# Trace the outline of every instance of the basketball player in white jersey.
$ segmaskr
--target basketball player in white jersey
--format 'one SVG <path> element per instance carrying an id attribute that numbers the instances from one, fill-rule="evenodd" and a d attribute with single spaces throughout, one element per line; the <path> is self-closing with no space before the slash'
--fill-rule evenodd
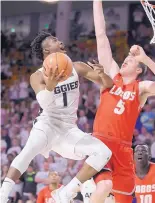
<path id="1" fill-rule="evenodd" d="M 80 190 L 83 197 L 83 202 L 86 203 L 90 203 L 90 198 L 92 193 L 95 192 L 96 188 L 96 185 L 93 179 L 93 178 L 89 180 L 88 180 L 81 186 Z M 107 197 L 103 203 L 115 203 L 115 199 L 113 194 L 110 193 L 108 197 Z"/>
<path id="2" fill-rule="evenodd" d="M 51 73 L 50 77 L 45 77 L 44 72 L 44 68 L 41 68 L 31 75 L 30 80 L 31 85 L 36 95 L 37 100 L 41 108 L 40 115 L 36 118 L 28 140 L 24 148 L 18 156 L 14 160 L 2 185 L 0 193 L 1 195 L 2 203 L 6 203 L 9 195 L 16 181 L 26 170 L 34 157 L 39 154 L 43 155 L 47 158 L 50 151 L 52 150 L 63 156 L 63 157 L 78 160 L 84 159 L 87 155 L 88 156 L 82 168 L 68 185 L 56 191 L 53 196 L 57 203 L 69 203 L 72 198 L 79 189 L 82 184 L 101 170 L 111 157 L 111 152 L 101 141 L 81 131 L 76 125 L 79 94 L 79 75 L 84 77 L 99 84 L 104 88 L 111 86 L 111 81 L 103 72 L 101 80 L 98 74 L 87 65 L 86 64 L 77 62 L 74 65 L 72 74 L 70 78 L 63 82 L 59 82 L 62 78 L 61 74 L 57 77 L 55 77 L 55 73 Z M 56 38 L 45 32 L 41 32 L 34 40 L 31 45 L 32 51 L 37 57 L 43 61 L 49 54 L 57 52 L 65 52 L 63 43 L 62 43 Z"/>

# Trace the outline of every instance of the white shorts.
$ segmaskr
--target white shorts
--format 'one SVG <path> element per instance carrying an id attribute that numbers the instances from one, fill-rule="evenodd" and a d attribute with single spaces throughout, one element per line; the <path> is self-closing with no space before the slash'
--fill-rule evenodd
<path id="1" fill-rule="evenodd" d="M 45 119 L 36 119 L 39 120 L 35 123 L 33 127 L 31 132 L 31 136 L 34 136 L 34 139 L 37 139 L 37 135 L 33 135 L 33 129 L 41 130 L 43 134 L 42 139 L 42 143 L 45 143 L 45 138 L 47 143 L 46 145 L 42 150 L 40 153 L 41 154 L 46 158 L 50 157 L 49 156 L 49 153 L 51 150 L 61 155 L 62 157 L 77 160 L 81 160 L 85 158 L 85 155 L 79 154 L 75 154 L 75 147 L 77 143 L 85 137 L 90 137 L 92 136 L 82 131 L 74 124 L 70 124 L 59 121 L 55 119 L 51 120 Z M 41 140 L 38 141 L 41 142 Z"/>

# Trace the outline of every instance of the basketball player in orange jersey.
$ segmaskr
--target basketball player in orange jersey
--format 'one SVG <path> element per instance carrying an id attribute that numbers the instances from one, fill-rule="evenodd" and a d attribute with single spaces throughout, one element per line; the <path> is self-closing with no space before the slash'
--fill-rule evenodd
<path id="1" fill-rule="evenodd" d="M 62 78 L 62 72 L 56 77 L 52 71 L 48 77 L 44 74 L 44 67 L 40 68 L 30 76 L 30 83 L 36 95 L 37 100 L 41 108 L 40 115 L 36 118 L 28 140 L 25 146 L 21 152 L 13 161 L 0 190 L 0 195 L 3 203 L 6 203 L 9 195 L 16 181 L 25 171 L 32 160 L 36 155 L 41 154 L 47 159 L 51 150 L 56 152 L 66 158 L 81 160 L 88 156 L 83 166 L 78 173 L 69 184 L 63 188 L 57 189 L 52 196 L 57 203 L 69 203 L 72 198 L 83 183 L 102 169 L 107 163 L 111 156 L 111 152 L 106 145 L 96 138 L 93 137 L 88 134 L 81 131 L 76 125 L 77 117 L 77 112 L 79 100 L 79 76 L 82 76 L 101 85 L 102 88 L 106 88 L 110 85 L 111 87 L 111 80 L 102 72 L 102 78 L 92 69 L 87 65 L 81 62 L 73 63 L 73 69 L 71 77 L 64 81 L 60 82 Z M 42 62 L 49 54 L 59 52 L 65 52 L 63 43 L 49 33 L 41 32 L 34 40 L 31 45 L 32 47 L 32 51 Z M 110 83 L 108 84 L 109 79 Z"/>
<path id="2" fill-rule="evenodd" d="M 62 186 L 58 183 L 60 183 L 60 178 L 59 174 L 55 171 L 50 171 L 48 176 L 50 184 L 41 190 L 38 195 L 37 199 L 37 203 L 52 203 L 53 201 L 52 194 L 51 196 L 52 191 L 57 189 Z"/>
<path id="3" fill-rule="evenodd" d="M 150 151 L 147 145 L 137 145 L 134 151 L 134 157 L 136 169 L 136 189 L 135 194 L 137 202 L 138 203 L 154 203 L 155 201 L 155 163 L 150 162 L 151 157 L 150 152 Z"/>
<path id="4" fill-rule="evenodd" d="M 151 81 L 137 81 L 137 77 L 143 73 L 143 69 L 144 63 L 155 75 L 155 63 L 148 57 L 140 46 L 135 45 L 131 47 L 130 52 L 120 69 L 117 64 L 113 59 L 109 41 L 106 34 L 106 29 L 102 6 L 102 1 L 94 1 L 93 4 L 94 19 L 99 63 L 102 65 L 105 71 L 113 81 L 114 86 L 101 92 L 100 104 L 97 111 L 94 124 L 93 135 L 105 143 L 112 151 L 113 155 L 105 169 L 95 177 L 95 181 L 97 184 L 97 190 L 91 195 L 91 203 L 103 203 L 107 194 L 109 194 L 112 188 L 114 193 L 115 197 L 117 203 L 131 203 L 133 198 L 132 198 L 135 188 L 135 175 L 133 161 L 133 155 L 131 147 L 134 127 L 141 109 L 149 96 L 155 95 L 155 82 Z"/>

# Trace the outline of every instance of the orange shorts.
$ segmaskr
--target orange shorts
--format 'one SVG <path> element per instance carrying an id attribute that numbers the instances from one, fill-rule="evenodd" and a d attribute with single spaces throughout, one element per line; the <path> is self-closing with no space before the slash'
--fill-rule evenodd
<path id="1" fill-rule="evenodd" d="M 113 153 L 111 158 L 107 165 L 105 166 L 103 170 L 102 170 L 95 176 L 94 177 L 94 181 L 97 183 L 102 180 L 112 180 L 113 182 L 113 191 L 114 193 L 118 193 L 126 195 L 131 195 L 134 193 L 135 185 L 135 174 L 133 156 L 133 151 L 131 147 L 129 145 L 120 143 L 113 140 L 110 140 L 106 138 L 99 136 L 95 136 L 106 144 L 112 152 Z"/>

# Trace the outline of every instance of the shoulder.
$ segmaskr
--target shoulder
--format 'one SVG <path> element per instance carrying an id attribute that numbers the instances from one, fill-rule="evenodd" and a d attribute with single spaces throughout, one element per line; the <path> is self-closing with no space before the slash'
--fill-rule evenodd
<path id="1" fill-rule="evenodd" d="M 44 187 L 43 189 L 41 189 L 39 193 L 42 194 L 48 191 L 48 186 Z"/>
<path id="2" fill-rule="evenodd" d="M 42 77 L 42 72 L 38 70 L 37 71 L 31 74 L 30 76 L 30 80 L 35 78 L 38 77 Z"/>
<path id="3" fill-rule="evenodd" d="M 151 162 L 150 161 L 150 165 L 153 170 L 155 169 L 155 163 Z"/>
<path id="4" fill-rule="evenodd" d="M 116 73 L 112 79 L 115 85 L 116 84 L 118 83 L 119 85 L 119 83 L 122 84 L 123 84 L 123 78 L 121 74 L 119 73 L 117 73 L 117 75 Z"/>
<path id="5" fill-rule="evenodd" d="M 37 71 L 32 74 L 31 73 L 30 79 L 30 83 L 32 87 L 37 84 L 39 83 L 43 83 L 44 81 L 43 75 L 41 71 L 37 70 Z"/>

